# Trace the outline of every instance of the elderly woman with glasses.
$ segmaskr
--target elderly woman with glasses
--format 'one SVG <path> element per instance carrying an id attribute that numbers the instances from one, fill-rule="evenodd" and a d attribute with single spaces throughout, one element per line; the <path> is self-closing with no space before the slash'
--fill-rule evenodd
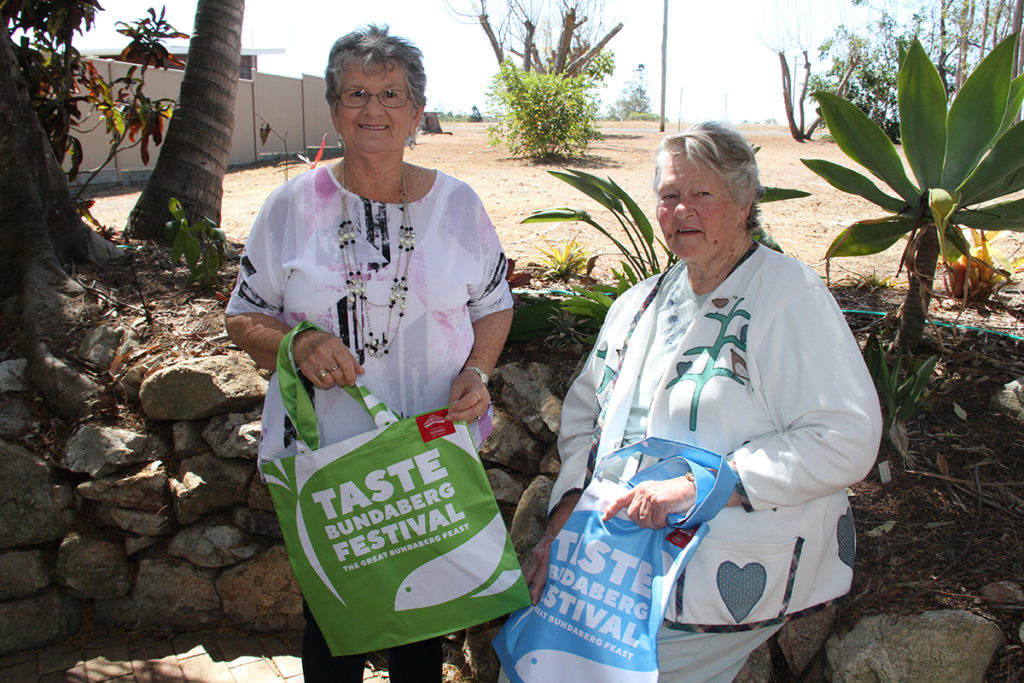
<path id="1" fill-rule="evenodd" d="M 710 121 L 665 138 L 658 151 L 655 171 L 656 213 L 666 245 L 679 259 L 673 267 L 625 292 L 611 307 L 588 360 L 564 400 L 558 445 L 562 466 L 551 496 L 551 516 L 547 531 L 523 568 L 535 602 L 549 597 L 545 594 L 549 551 L 595 469 L 609 453 L 649 436 L 688 443 L 725 455 L 739 482 L 728 504 L 709 522 L 709 532 L 686 567 L 657 636 L 661 681 L 731 681 L 750 653 L 790 619 L 822 609 L 850 590 L 854 560 L 854 526 L 845 489 L 866 475 L 876 456 L 882 426 L 877 396 L 859 349 L 831 293 L 813 270 L 752 240 L 762 193 L 754 151 L 737 131 Z M 686 513 L 696 498 L 692 479 L 643 482 L 610 504 L 603 516 L 624 515 L 644 528 L 665 529 L 669 513 Z"/>
<path id="2" fill-rule="evenodd" d="M 426 79 L 420 51 L 407 40 L 389 35 L 387 27 L 368 26 L 340 38 L 332 48 L 325 74 L 326 96 L 334 126 L 344 142 L 345 156 L 338 163 L 301 174 L 272 193 L 256 219 L 244 250 L 237 282 L 227 307 L 226 327 L 232 339 L 264 368 L 274 370 L 279 342 L 295 325 L 308 319 L 321 329 L 303 331 L 294 339 L 294 358 L 313 395 L 323 443 L 331 443 L 374 429 L 369 415 L 338 385 L 352 385 L 357 378 L 394 411 L 408 417 L 449 404 L 448 420 L 470 422 L 477 438 L 490 427 L 487 383 L 510 328 L 512 300 L 505 278 L 508 266 L 494 227 L 476 193 L 469 186 L 437 170 L 417 166 L 403 160 L 424 112 Z M 365 656 L 331 657 L 318 626 L 307 609 L 302 661 L 307 681 L 361 681 Z M 441 647 L 438 638 L 390 650 L 388 671 L 393 681 L 441 681 Z M 296 454 L 295 432 L 283 407 L 276 381 L 270 383 L 264 406 L 260 461 Z"/>

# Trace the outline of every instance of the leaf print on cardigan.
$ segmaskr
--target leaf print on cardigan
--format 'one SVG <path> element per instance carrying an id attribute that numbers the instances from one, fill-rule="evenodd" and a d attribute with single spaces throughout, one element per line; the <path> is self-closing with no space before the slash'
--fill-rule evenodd
<path id="1" fill-rule="evenodd" d="M 746 351 L 746 339 L 748 326 L 744 324 L 737 335 L 726 333 L 729 326 L 735 318 L 750 319 L 750 314 L 747 310 L 739 308 L 744 298 L 738 298 L 730 311 L 726 314 L 714 312 L 706 314 L 706 318 L 717 321 L 721 327 L 714 345 L 694 347 L 684 352 L 684 356 L 700 355 L 705 361 L 700 372 L 690 372 L 696 361 L 683 361 L 676 364 L 677 377 L 666 384 L 666 391 L 679 381 L 691 381 L 695 384 L 691 401 L 689 427 L 692 432 L 697 430 L 697 416 L 701 393 L 706 385 L 713 377 L 720 376 L 725 377 L 744 385 L 749 378 L 744 357 L 731 349 L 730 368 L 716 367 L 716 362 L 727 345 L 731 344 L 741 351 Z M 723 309 L 728 303 L 729 299 L 721 298 L 711 301 L 716 308 Z"/>

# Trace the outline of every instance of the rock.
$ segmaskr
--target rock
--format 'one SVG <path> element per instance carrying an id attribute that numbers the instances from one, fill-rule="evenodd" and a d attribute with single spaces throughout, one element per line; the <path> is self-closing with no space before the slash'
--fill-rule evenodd
<path id="1" fill-rule="evenodd" d="M 218 456 L 225 458 L 242 458 L 256 462 L 261 433 L 261 422 L 259 411 L 252 413 L 235 413 L 216 416 L 211 419 L 202 433 L 203 439 Z"/>
<path id="2" fill-rule="evenodd" d="M 78 347 L 78 356 L 104 372 L 110 369 L 112 363 L 126 333 L 124 328 L 108 325 L 99 325 L 86 333 Z"/>
<path id="3" fill-rule="evenodd" d="M 530 435 L 503 412 L 495 411 L 494 418 L 494 430 L 478 451 L 482 460 L 503 465 L 530 475 L 537 473 L 543 449 Z"/>
<path id="4" fill-rule="evenodd" d="M 170 484 L 177 521 L 183 525 L 195 522 L 212 510 L 241 502 L 244 498 L 246 488 L 255 468 L 251 463 L 206 455 L 188 458 L 181 462 L 178 478 L 171 478 Z"/>
<path id="5" fill-rule="evenodd" d="M 763 643 L 753 650 L 742 667 L 733 680 L 733 683 L 769 683 L 774 680 L 770 640 Z M 821 679 L 797 679 L 800 680 L 825 680 Z"/>
<path id="6" fill-rule="evenodd" d="M 131 474 L 93 479 L 82 482 L 76 489 L 79 495 L 86 499 L 100 502 L 109 507 L 128 508 L 152 511 L 157 511 L 166 507 L 171 502 L 167 476 L 160 461 L 156 461 Z"/>
<path id="7" fill-rule="evenodd" d="M 986 671 L 994 654 L 1003 644 L 1003 636 L 999 626 L 970 612 L 955 610 L 940 610 L 914 616 L 878 615 L 862 618 L 848 634 L 831 637 L 826 644 L 828 676 L 833 683 L 865 683 L 879 681 L 984 681 Z"/>
<path id="8" fill-rule="evenodd" d="M 984 586 L 981 590 L 981 595 L 988 600 L 998 602 L 1024 604 L 1024 590 L 1019 584 L 1009 581 L 999 581 Z"/>
<path id="9" fill-rule="evenodd" d="M 823 680 L 823 657 L 813 663 L 815 657 L 833 631 L 836 618 L 835 608 L 830 606 L 822 610 L 787 622 L 776 635 L 776 641 L 785 659 L 790 671 L 798 680 Z M 814 666 L 814 672 L 805 670 L 809 665 Z"/>
<path id="10" fill-rule="evenodd" d="M 557 447 L 552 446 L 548 452 L 542 457 L 539 467 L 540 474 L 545 474 L 557 477 L 560 472 L 561 462 L 558 452 Z"/>
<path id="11" fill-rule="evenodd" d="M 167 550 L 169 555 L 186 559 L 200 567 L 218 568 L 236 564 L 251 557 L 263 548 L 254 538 L 231 523 L 221 520 L 209 520 L 191 526 L 179 531 L 172 540 Z"/>
<path id="12" fill-rule="evenodd" d="M 516 509 L 510 529 L 510 536 L 519 561 L 523 563 L 542 536 L 547 526 L 548 503 L 554 481 L 542 475 L 534 478 L 525 491 Z"/>
<path id="13" fill-rule="evenodd" d="M 175 521 L 167 508 L 152 512 L 139 510 L 104 506 L 96 506 L 93 516 L 96 523 L 100 526 L 116 527 L 128 532 L 141 536 L 159 536 L 171 533 L 176 527 Z"/>
<path id="14" fill-rule="evenodd" d="M 1002 391 L 992 397 L 990 402 L 992 407 L 1001 411 L 1014 418 L 1019 422 L 1024 423 L 1024 378 L 1021 378 L 1004 385 Z"/>
<path id="15" fill-rule="evenodd" d="M 486 471 L 487 478 L 497 502 L 507 504 L 517 504 L 524 491 L 524 486 L 503 470 L 497 468 L 493 468 Z"/>
<path id="16" fill-rule="evenodd" d="M 11 397 L 0 402 L 0 438 L 16 438 L 35 430 L 37 426 L 30 403 L 19 398 Z"/>
<path id="17" fill-rule="evenodd" d="M 32 648 L 37 648 L 66 640 L 77 632 L 81 623 L 82 607 L 78 599 L 62 591 L 50 591 L 18 600 L 0 602 L 0 655 Z"/>
<path id="18" fill-rule="evenodd" d="M 125 553 L 130 556 L 153 545 L 162 540 L 159 536 L 138 536 L 130 533 L 124 535 Z"/>
<path id="19" fill-rule="evenodd" d="M 232 521 L 241 528 L 250 533 L 271 538 L 282 539 L 283 535 L 275 512 L 266 512 L 250 508 L 243 505 L 232 507 L 231 514 Z"/>
<path id="20" fill-rule="evenodd" d="M 205 443 L 203 436 L 203 431 L 206 425 L 206 420 L 183 420 L 174 422 L 172 426 L 173 444 L 174 452 L 180 454 L 195 454 L 202 448 Z"/>
<path id="21" fill-rule="evenodd" d="M 231 355 L 191 359 L 157 370 L 143 380 L 140 390 L 140 399 L 143 410 L 148 417 L 155 420 L 195 420 L 225 413 L 245 411 L 261 403 L 266 392 L 267 382 L 259 376 L 256 365 L 246 356 Z"/>
<path id="22" fill-rule="evenodd" d="M 95 600 L 96 618 L 102 623 L 124 626 L 137 626 L 147 630 L 194 629 L 198 626 L 212 626 L 221 623 L 223 619 L 219 597 L 214 586 L 216 570 L 197 567 L 186 561 L 155 554 L 141 560 L 135 585 L 129 596 L 108 600 Z M 250 590 L 255 592 L 256 588 L 250 585 Z"/>
<path id="23" fill-rule="evenodd" d="M 127 595 L 132 586 L 132 574 L 127 561 L 127 555 L 122 541 L 72 531 L 61 542 L 58 552 L 55 575 L 57 583 L 68 588 L 71 593 L 82 598 L 113 598 Z"/>
<path id="24" fill-rule="evenodd" d="M 462 650 L 467 663 L 472 671 L 474 679 L 479 683 L 495 683 L 498 679 L 501 665 L 492 645 L 494 639 L 500 629 L 500 625 L 495 625 L 490 622 L 467 628 Z"/>
<path id="25" fill-rule="evenodd" d="M 275 509 L 269 488 L 257 472 L 253 477 L 249 486 L 246 497 L 246 505 L 256 510 L 268 512 L 274 512 Z"/>
<path id="26" fill-rule="evenodd" d="M 304 625 L 302 613 L 302 596 L 295 581 L 284 546 L 276 545 L 254 558 L 222 572 L 215 585 L 228 618 L 238 626 L 260 632 L 275 631 L 300 631 Z"/>
<path id="27" fill-rule="evenodd" d="M 504 409 L 508 414 L 513 415 L 536 437 L 549 444 L 555 441 L 560 427 L 561 400 L 554 396 L 550 388 L 554 382 L 553 374 L 549 367 L 540 363 L 513 362 L 501 366 L 495 370 L 495 378 Z"/>
<path id="28" fill-rule="evenodd" d="M 0 549 L 36 544 L 63 538 L 74 518 L 76 499 L 70 485 L 54 483 L 54 469 L 44 460 L 18 445 L 0 440 Z"/>
<path id="29" fill-rule="evenodd" d="M 22 392 L 29 390 L 29 385 L 26 379 L 26 376 L 29 364 L 27 359 L 13 359 L 0 362 L 0 392 L 6 393 Z"/>
<path id="30" fill-rule="evenodd" d="M 44 553 L 40 550 L 15 550 L 0 553 L 0 600 L 25 597 L 33 594 L 45 588 L 50 582 L 51 569 Z"/>
<path id="31" fill-rule="evenodd" d="M 163 459 L 169 454 L 169 448 L 165 441 L 157 435 L 148 435 L 123 429 L 86 424 L 81 426 L 69 440 L 66 451 L 60 464 L 70 471 L 89 474 L 94 477 L 104 477 L 130 465 Z"/>

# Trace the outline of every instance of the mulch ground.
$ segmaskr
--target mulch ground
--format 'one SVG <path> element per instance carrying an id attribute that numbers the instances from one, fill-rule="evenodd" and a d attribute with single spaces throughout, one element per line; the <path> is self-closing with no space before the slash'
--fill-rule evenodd
<path id="1" fill-rule="evenodd" d="M 1024 375 L 1024 293 L 1007 287 L 995 300 L 958 309 L 939 297 L 931 310 L 940 325 L 929 329 L 925 353 L 939 355 L 930 409 L 907 424 L 913 463 L 904 462 L 889 445 L 883 445 L 878 462 L 889 462 L 893 480 L 883 485 L 877 468 L 850 491 L 857 524 L 858 553 L 853 591 L 841 610 L 840 630 L 849 628 L 863 615 L 877 613 L 916 613 L 927 610 L 964 609 L 981 614 L 1002 626 L 1010 647 L 1002 649 L 989 671 L 988 681 L 1018 681 L 1024 678 L 1024 655 L 1017 635 L 1024 617 L 1024 604 L 998 602 L 981 596 L 982 587 L 997 581 L 1024 582 L 1024 432 L 1019 424 L 991 408 L 990 399 L 1005 384 Z M 101 320 L 126 322 L 137 330 L 148 357 L 160 353 L 164 359 L 224 352 L 230 346 L 222 327 L 223 304 L 234 280 L 234 264 L 227 266 L 216 289 L 206 291 L 188 283 L 185 269 L 168 270 L 166 250 L 135 244 L 132 262 L 80 269 L 76 278 L 88 287 L 99 317 L 68 331 L 67 348 L 73 348 L 81 334 Z M 898 309 L 904 290 L 836 282 L 832 289 L 861 344 L 872 331 L 891 339 L 893 318 L 884 314 Z M 567 379 L 584 349 L 553 348 L 538 340 L 508 345 L 502 360 L 551 358 L 561 379 Z M 112 389 L 111 400 L 98 407 L 94 418 L 129 421 L 141 420 L 137 407 L 118 404 Z M 58 442 L 75 427 L 53 419 L 52 433 Z M 113 388 L 116 379 L 108 374 L 102 377 Z"/>

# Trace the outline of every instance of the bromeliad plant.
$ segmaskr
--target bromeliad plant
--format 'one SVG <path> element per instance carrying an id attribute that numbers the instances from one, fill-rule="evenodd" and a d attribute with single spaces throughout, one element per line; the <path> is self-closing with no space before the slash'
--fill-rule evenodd
<path id="1" fill-rule="evenodd" d="M 815 94 L 830 132 L 841 151 L 888 186 L 883 189 L 864 174 L 821 159 L 802 159 L 805 165 L 838 189 L 865 198 L 887 212 L 882 217 L 858 222 L 843 230 L 830 246 L 826 257 L 866 255 L 882 252 L 904 237 L 907 241 L 901 264 L 907 267 L 909 286 L 903 309 L 898 346 L 913 351 L 921 341 L 939 255 L 947 264 L 971 252 L 960 226 L 984 230 L 1024 230 L 1024 199 L 991 203 L 1024 188 L 1024 124 L 1013 124 L 1024 100 L 1024 77 L 1011 78 L 1017 35 L 1002 41 L 976 68 L 950 103 L 941 77 L 918 41 L 914 40 L 901 63 L 898 81 L 898 102 L 903 150 L 915 180 L 909 178 L 897 151 L 883 131 L 854 105 L 826 91 Z"/>

